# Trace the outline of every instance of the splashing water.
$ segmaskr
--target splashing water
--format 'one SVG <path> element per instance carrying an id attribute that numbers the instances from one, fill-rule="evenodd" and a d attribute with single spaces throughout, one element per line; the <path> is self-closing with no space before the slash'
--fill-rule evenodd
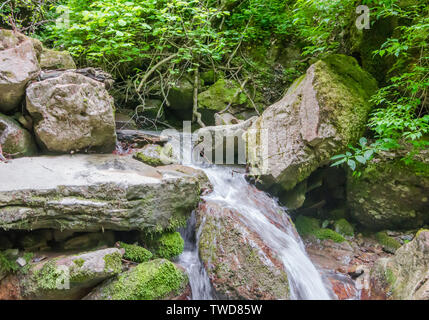
<path id="1" fill-rule="evenodd" d="M 246 181 L 244 172 L 240 172 L 231 167 L 214 165 L 206 166 L 192 164 L 190 146 L 184 146 L 182 159 L 184 164 L 195 167 L 204 171 L 208 177 L 213 187 L 213 192 L 202 198 L 214 201 L 225 207 L 235 209 L 242 223 L 258 234 L 264 242 L 278 257 L 283 264 L 288 275 L 291 299 L 331 299 L 330 291 L 326 288 L 319 273 L 306 254 L 304 245 L 295 230 L 286 211 L 272 198 L 264 192 L 258 190 Z M 200 228 L 194 236 L 195 224 L 195 214 L 193 213 L 186 230 L 181 230 L 186 242 L 184 253 L 179 258 L 179 262 L 187 269 L 193 294 L 193 299 L 213 299 L 212 289 L 207 275 L 198 255 L 198 244 Z M 176 155 L 180 152 L 180 137 L 171 137 L 170 142 Z"/>

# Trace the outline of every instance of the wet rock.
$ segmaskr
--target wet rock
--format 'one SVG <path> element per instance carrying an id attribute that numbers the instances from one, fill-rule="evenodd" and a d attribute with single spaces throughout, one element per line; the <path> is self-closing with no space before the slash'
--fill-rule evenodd
<path id="1" fill-rule="evenodd" d="M 113 113 L 113 99 L 106 90 L 103 84 L 99 82 L 74 72 L 64 72 L 60 76 L 33 83 L 27 89 L 26 101 L 28 110 L 34 121 L 34 131 L 38 142 L 42 148 L 54 152 L 67 153 L 71 151 L 77 151 L 94 150 L 104 152 L 110 152 L 114 150 L 116 142 L 115 124 Z"/>
<path id="2" fill-rule="evenodd" d="M 121 230 L 137 230 L 151 232 L 160 232 L 166 230 L 174 230 L 185 223 L 187 218 L 199 202 L 200 187 L 198 178 L 178 171 L 159 171 L 127 156 L 105 155 L 76 155 L 51 157 L 22 158 L 0 165 L 0 175 L 4 182 L 0 186 L 0 228 L 30 230 L 45 228 L 80 231 Z"/>
<path id="3" fill-rule="evenodd" d="M 152 300 L 161 299 L 165 300 L 174 298 L 182 295 L 188 288 L 188 279 L 186 272 L 169 261 L 164 259 L 158 259 L 140 264 L 128 271 L 112 279 L 105 282 L 95 289 L 85 297 L 85 300 Z"/>
<path id="4" fill-rule="evenodd" d="M 347 201 L 352 217 L 366 228 L 373 230 L 414 228 L 420 227 L 429 222 L 429 191 L 428 152 L 424 152 L 421 156 L 422 161 L 417 161 L 411 165 L 405 165 L 398 156 L 393 159 L 389 159 L 385 157 L 375 159 L 363 170 L 360 178 L 356 179 L 349 174 L 347 182 Z"/>
<path id="5" fill-rule="evenodd" d="M 72 57 L 68 51 L 57 51 L 51 49 L 43 48 L 40 58 L 40 65 L 41 69 L 76 69 L 76 65 L 74 62 Z"/>
<path id="6" fill-rule="evenodd" d="M 118 140 L 134 147 L 142 147 L 148 144 L 155 144 L 162 145 L 168 140 L 164 137 L 161 137 L 158 135 L 148 133 L 136 130 L 118 130 L 117 133 Z"/>
<path id="7" fill-rule="evenodd" d="M 214 202 L 208 201 L 200 204 L 197 213 L 197 227 L 201 234 L 199 242 L 199 253 L 217 296 L 224 299 L 289 299 L 289 289 L 288 278 L 281 261 L 270 251 L 257 234 L 240 221 L 239 214 L 233 209 L 222 207 Z"/>
<path id="8" fill-rule="evenodd" d="M 172 152 L 171 145 L 167 144 L 163 147 L 156 145 L 152 144 L 148 144 L 141 149 L 136 150 L 136 153 L 134 154 L 134 158 L 142 162 L 152 166 L 159 166 L 171 164 L 174 160 L 172 158 Z"/>
<path id="9" fill-rule="evenodd" d="M 133 118 L 127 114 L 125 113 L 121 113 L 117 111 L 115 113 L 115 121 L 116 129 L 119 130 L 136 130 L 137 128 L 137 126 Z"/>
<path id="10" fill-rule="evenodd" d="M 216 126 L 225 125 L 232 125 L 237 124 L 240 122 L 242 122 L 242 120 L 238 120 L 235 116 L 229 113 L 221 113 L 223 114 L 216 113 L 214 116 L 215 120 L 215 124 Z"/>
<path id="11" fill-rule="evenodd" d="M 429 300 L 429 283 L 428 279 L 429 261 L 429 230 L 422 230 L 416 234 L 415 239 L 404 245 L 396 251 L 395 255 L 389 258 L 383 258 L 378 260 L 371 271 L 371 288 L 370 299 L 378 299 L 382 298 L 404 300 Z"/>
<path id="12" fill-rule="evenodd" d="M 9 276 L 0 283 L 0 299 L 74 299 L 79 299 L 83 297 L 94 287 L 106 279 L 118 274 L 122 271 L 121 259 L 123 252 L 115 248 L 110 248 L 76 255 L 62 256 L 55 257 L 38 263 L 33 263 L 27 273 L 19 273 Z"/>
<path id="13" fill-rule="evenodd" d="M 9 156 L 15 158 L 34 155 L 37 151 L 36 145 L 31 135 L 27 130 L 23 128 L 14 120 L 10 117 L 0 114 L 0 144 L 2 148 L 4 156 Z"/>
<path id="14" fill-rule="evenodd" d="M 361 69 L 354 58 L 341 55 L 332 55 L 315 63 L 309 68 L 304 76 L 296 80 L 282 99 L 265 110 L 261 117 L 256 120 L 248 131 L 247 137 L 249 152 L 249 163 L 254 169 L 252 173 L 261 174 L 266 184 L 278 183 L 286 190 L 290 190 L 298 183 L 302 181 L 318 168 L 328 163 L 331 157 L 344 150 L 349 143 L 353 144 L 363 133 L 371 106 L 368 102 L 369 98 L 376 89 L 376 82 L 371 76 Z"/>
<path id="15" fill-rule="evenodd" d="M 18 107 L 24 99 L 26 85 L 32 80 L 36 78 L 40 71 L 39 64 L 37 58 L 37 52 L 34 47 L 33 43 L 30 39 L 19 33 L 4 29 L 0 29 L 0 112 L 9 112 Z"/>

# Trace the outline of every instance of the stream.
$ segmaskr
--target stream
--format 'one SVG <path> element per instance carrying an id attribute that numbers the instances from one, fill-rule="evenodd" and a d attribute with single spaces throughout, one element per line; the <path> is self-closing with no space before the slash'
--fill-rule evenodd
<path id="1" fill-rule="evenodd" d="M 202 164 L 193 160 L 192 156 L 190 139 L 184 139 L 184 134 L 170 136 L 170 142 L 175 156 L 181 159 L 182 164 L 203 170 L 208 177 L 213 187 L 213 191 L 202 199 L 214 201 L 225 207 L 234 208 L 240 215 L 240 221 L 258 234 L 264 242 L 281 260 L 288 275 L 291 299 L 298 300 L 314 299 L 321 300 L 331 299 L 332 295 L 330 290 L 325 285 L 320 274 L 307 255 L 302 241 L 294 229 L 289 217 L 285 209 L 279 205 L 277 201 L 264 192 L 242 192 L 255 187 L 246 182 L 244 170 L 226 166 Z M 215 295 L 206 272 L 198 256 L 198 247 L 199 237 L 202 227 L 201 225 L 199 230 L 195 230 L 195 213 L 193 213 L 186 228 L 182 229 L 181 233 L 185 241 L 185 248 L 178 261 L 188 272 L 194 300 L 206 300 L 215 299 Z M 268 207 L 273 212 L 279 212 L 278 217 L 274 223 L 260 207 Z M 261 203 L 265 206 L 257 205 Z"/>

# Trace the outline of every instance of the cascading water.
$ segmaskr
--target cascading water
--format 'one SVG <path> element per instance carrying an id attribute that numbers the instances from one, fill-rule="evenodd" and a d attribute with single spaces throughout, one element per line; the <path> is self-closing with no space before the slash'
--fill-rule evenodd
<path id="1" fill-rule="evenodd" d="M 192 156 L 190 139 L 181 139 L 178 135 L 170 137 L 170 142 L 173 147 L 174 154 L 185 164 L 203 170 L 208 177 L 213 187 L 213 191 L 202 198 L 220 203 L 224 207 L 233 208 L 240 216 L 240 220 L 247 226 L 259 235 L 264 242 L 281 260 L 288 275 L 291 297 L 293 299 L 331 299 L 330 292 L 325 286 L 319 273 L 306 254 L 304 245 L 290 222 L 286 223 L 284 219 L 290 220 L 285 210 L 272 198 L 264 192 L 243 192 L 251 188 L 255 188 L 246 181 L 244 172 L 239 172 L 231 167 L 212 165 L 195 165 L 192 161 Z M 186 229 L 181 231 L 186 243 L 184 252 L 179 258 L 179 262 L 187 269 L 193 294 L 193 299 L 214 299 L 209 279 L 198 256 L 198 242 L 200 229 L 195 231 L 195 214 L 193 214 Z M 277 212 L 275 224 L 261 206 L 262 202 L 265 208 L 269 207 L 271 212 Z M 188 145 L 181 143 L 186 140 Z"/>

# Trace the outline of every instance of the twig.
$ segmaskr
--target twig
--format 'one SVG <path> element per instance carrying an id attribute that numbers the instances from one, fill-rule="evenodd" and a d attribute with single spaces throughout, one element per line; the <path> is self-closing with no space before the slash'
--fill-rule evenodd
<path id="1" fill-rule="evenodd" d="M 162 65 L 169 61 L 178 56 L 178 53 L 174 53 L 176 54 L 171 55 L 164 59 L 159 62 L 155 65 L 147 72 L 145 74 L 140 83 L 139 87 L 137 88 L 137 92 L 141 92 L 140 91 L 143 85 L 154 71 Z"/>

